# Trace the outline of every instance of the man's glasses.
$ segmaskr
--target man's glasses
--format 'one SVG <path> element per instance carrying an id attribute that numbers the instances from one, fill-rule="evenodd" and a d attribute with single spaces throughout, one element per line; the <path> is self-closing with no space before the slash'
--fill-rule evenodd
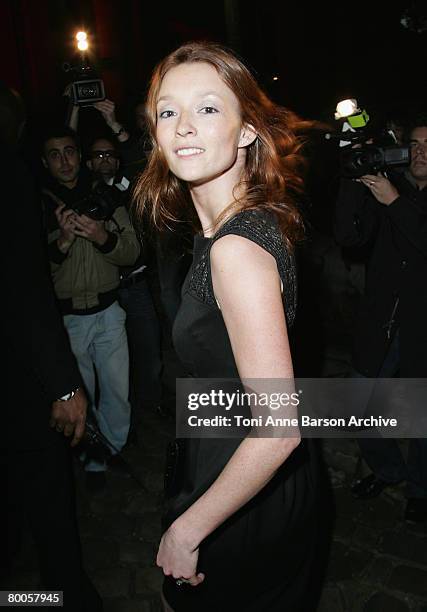
<path id="1" fill-rule="evenodd" d="M 92 151 L 91 154 L 91 158 L 94 159 L 110 159 L 108 158 L 118 159 L 119 155 L 113 150 L 107 150 L 103 151 Z"/>

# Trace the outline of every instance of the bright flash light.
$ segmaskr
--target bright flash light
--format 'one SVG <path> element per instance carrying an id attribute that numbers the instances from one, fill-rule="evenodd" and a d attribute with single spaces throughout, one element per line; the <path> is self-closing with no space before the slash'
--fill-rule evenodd
<path id="1" fill-rule="evenodd" d="M 86 32 L 82 31 L 78 31 L 75 37 L 78 42 L 87 40 L 87 36 Z"/>
<path id="2" fill-rule="evenodd" d="M 87 40 L 80 40 L 79 42 L 78 40 L 77 46 L 80 51 L 85 51 L 87 50 L 89 45 L 88 44 Z"/>
<path id="3" fill-rule="evenodd" d="M 279 77 L 278 76 L 274 76 L 273 79 L 273 81 L 278 81 L 279 79 Z"/>
<path id="4" fill-rule="evenodd" d="M 335 119 L 345 118 L 359 111 L 356 99 L 345 99 L 347 100 L 340 101 L 337 105 L 335 115 Z"/>

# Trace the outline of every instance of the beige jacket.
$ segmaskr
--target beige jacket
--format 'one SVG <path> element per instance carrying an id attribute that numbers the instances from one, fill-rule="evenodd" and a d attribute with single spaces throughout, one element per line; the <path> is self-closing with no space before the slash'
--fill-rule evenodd
<path id="1" fill-rule="evenodd" d="M 103 247 L 97 247 L 91 242 L 81 237 L 77 237 L 61 263 L 56 263 L 51 260 L 51 270 L 56 294 L 59 299 L 72 299 L 73 309 L 89 309 L 98 306 L 99 302 L 98 295 L 113 290 L 119 286 L 119 267 L 124 266 L 129 266 L 134 264 L 140 252 L 140 246 L 126 209 L 123 205 L 116 209 L 112 219 L 106 222 L 106 229 L 112 234 Z M 58 240 L 60 233 L 59 227 L 47 235 L 51 253 L 53 244 Z M 58 248 L 58 255 L 57 262 L 62 259 Z"/>

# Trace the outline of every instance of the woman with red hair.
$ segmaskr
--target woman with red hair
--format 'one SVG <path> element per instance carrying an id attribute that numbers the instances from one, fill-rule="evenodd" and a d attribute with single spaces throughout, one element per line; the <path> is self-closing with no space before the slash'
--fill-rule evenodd
<path id="1" fill-rule="evenodd" d="M 295 318 L 296 286 L 293 248 L 302 235 L 303 224 L 295 202 L 302 188 L 301 132 L 311 125 L 267 98 L 243 63 L 231 51 L 212 43 L 188 43 L 169 55 L 155 68 L 147 99 L 147 116 L 153 147 L 148 164 L 135 189 L 136 211 L 141 217 L 145 210 L 157 230 L 172 230 L 177 223 L 190 222 L 195 230 L 193 264 L 183 285 L 181 306 L 176 318 L 173 333 L 175 348 L 189 375 L 198 379 L 228 379 L 249 380 L 257 393 L 273 379 L 288 387 L 294 376 L 287 332 Z M 306 597 L 309 586 L 316 535 L 314 512 L 316 496 L 316 461 L 307 440 L 301 441 L 297 427 L 288 435 L 258 435 L 189 438 L 180 441 L 179 452 L 183 457 L 177 467 L 157 560 L 165 575 L 163 594 L 165 610 L 183 611 L 308 612 Z"/>

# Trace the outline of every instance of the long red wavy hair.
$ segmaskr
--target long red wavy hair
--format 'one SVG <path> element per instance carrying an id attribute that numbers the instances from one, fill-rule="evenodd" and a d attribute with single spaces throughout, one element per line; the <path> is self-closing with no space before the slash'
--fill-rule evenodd
<path id="1" fill-rule="evenodd" d="M 292 248 L 303 235 L 303 224 L 301 215 L 296 204 L 300 198 L 303 190 L 304 160 L 301 149 L 304 143 L 304 134 L 315 124 L 300 118 L 293 112 L 272 102 L 262 90 L 250 72 L 231 50 L 212 42 L 195 42 L 185 44 L 173 52 L 157 65 L 151 78 L 146 105 L 147 124 L 153 147 L 145 170 L 140 177 L 134 190 L 134 213 L 139 220 L 148 211 L 148 217 L 158 230 L 174 228 L 175 224 L 184 221 L 192 223 L 196 231 L 200 228 L 187 185 L 171 173 L 156 141 L 157 101 L 163 78 L 170 69 L 183 63 L 204 62 L 214 66 L 220 77 L 238 98 L 241 110 L 242 122 L 252 125 L 257 133 L 257 138 L 247 149 L 245 171 L 240 184 L 244 186 L 244 196 L 232 203 L 220 216 L 216 223 L 216 228 L 228 217 L 243 209 L 263 209 L 275 212 L 288 248 Z"/>

